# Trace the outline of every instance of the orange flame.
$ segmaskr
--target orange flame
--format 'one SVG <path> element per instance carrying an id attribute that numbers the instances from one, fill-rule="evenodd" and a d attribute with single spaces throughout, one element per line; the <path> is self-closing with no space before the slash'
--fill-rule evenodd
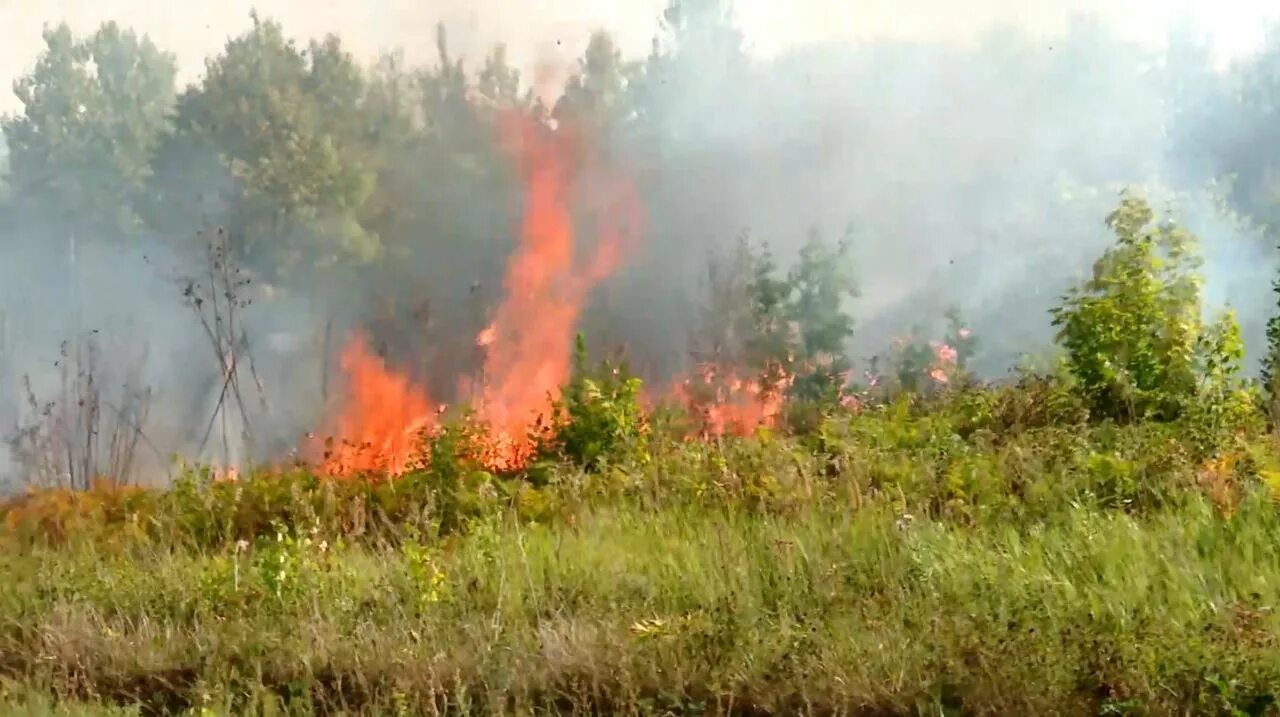
<path id="1" fill-rule="evenodd" d="M 388 369 L 380 358 L 370 352 L 364 334 L 356 334 L 348 343 L 340 358 L 340 367 L 346 376 L 350 395 L 337 422 L 337 442 L 330 441 L 326 447 L 323 470 L 333 476 L 364 472 L 384 472 L 394 475 L 410 470 L 420 459 L 419 442 L 423 432 L 434 427 L 435 415 L 425 392 L 402 375 Z"/>
<path id="2" fill-rule="evenodd" d="M 526 188 L 520 245 L 510 260 L 504 284 L 505 295 L 489 325 L 475 337 L 475 344 L 485 351 L 480 381 L 462 380 L 460 389 L 490 433 L 483 460 L 488 466 L 502 470 L 518 467 L 528 459 L 534 446 L 530 434 L 549 413 L 554 399 L 571 375 L 573 333 L 590 289 L 614 272 L 622 259 L 624 240 L 640 221 L 632 187 L 622 178 L 609 175 L 593 179 L 592 189 L 613 201 L 598 228 L 598 245 L 583 266 L 576 265 L 571 191 L 578 173 L 587 166 L 582 137 L 566 129 L 554 131 L 524 115 L 510 113 L 501 121 L 503 143 L 513 150 Z M 425 392 L 369 354 L 363 336 L 354 336 L 340 363 L 352 393 L 337 426 L 343 445 L 326 457 L 325 471 L 335 474 L 377 470 L 396 474 L 413 467 L 421 433 L 435 426 L 435 416 Z"/>
<path id="3" fill-rule="evenodd" d="M 695 376 L 678 382 L 673 389 L 676 398 L 701 421 L 700 432 L 703 436 L 750 435 L 760 428 L 775 426 L 781 416 L 786 388 L 793 378 L 783 373 L 779 378 L 778 385 L 763 386 L 761 380 L 740 378 L 734 370 L 707 364 L 698 366 Z"/>
<path id="4" fill-rule="evenodd" d="M 589 290 L 616 270 L 622 254 L 623 235 L 638 219 L 637 205 L 624 183 L 617 186 L 625 192 L 602 227 L 594 253 L 581 269 L 575 265 L 574 218 L 570 210 L 570 193 L 575 172 L 580 171 L 584 152 L 580 137 L 567 128 L 555 133 L 521 115 L 505 116 L 502 129 L 507 144 L 514 147 L 526 190 L 520 247 L 511 259 L 505 281 L 506 297 L 497 310 L 493 322 L 476 341 L 487 348 L 481 392 L 476 398 L 477 414 L 492 430 L 497 465 L 510 468 L 523 462 L 530 447 L 529 433 L 550 409 L 552 401 L 571 374 L 571 340 Z"/>

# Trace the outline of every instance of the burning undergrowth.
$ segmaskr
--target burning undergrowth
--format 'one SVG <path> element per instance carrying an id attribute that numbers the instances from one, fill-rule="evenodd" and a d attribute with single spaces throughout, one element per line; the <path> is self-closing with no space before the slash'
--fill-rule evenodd
<path id="1" fill-rule="evenodd" d="M 509 261 L 503 284 L 504 294 L 484 329 L 473 339 L 481 355 L 478 372 L 458 378 L 457 399 L 469 409 L 470 419 L 484 426 L 487 438 L 483 463 L 496 469 L 515 469 L 530 459 L 539 422 L 546 419 L 571 373 L 573 337 L 583 307 L 592 289 L 618 269 L 639 229 L 641 214 L 636 192 L 623 172 L 602 162 L 585 134 L 563 127 L 555 130 L 528 116 L 511 113 L 501 121 L 501 143 L 518 168 L 525 190 L 518 246 Z M 440 428 L 447 407 L 369 350 L 367 336 L 358 333 L 351 338 L 340 361 L 349 388 L 332 424 L 336 434 L 325 442 L 323 469 L 334 474 L 372 471 L 400 473 L 422 460 L 419 438 Z M 586 249 L 576 228 L 583 213 L 595 230 L 594 244 Z M 585 201 L 582 180 L 591 176 L 591 202 Z"/>
<path id="2" fill-rule="evenodd" d="M 317 461 L 330 476 L 370 473 L 398 475 L 429 461 L 426 441 L 455 419 L 469 425 L 470 447 L 476 461 L 489 470 L 508 471 L 525 468 L 555 431 L 557 418 L 566 410 L 561 393 L 574 377 L 574 335 L 591 292 L 617 271 L 633 250 L 644 217 L 636 189 L 624 169 L 605 160 L 595 149 L 589 135 L 563 125 L 554 128 L 530 116 L 512 113 L 501 120 L 499 141 L 517 168 L 525 189 L 518 244 L 507 264 L 501 297 L 473 341 L 479 357 L 474 370 L 457 377 L 455 399 L 449 403 L 431 395 L 424 385 L 371 349 L 370 336 L 358 331 L 349 338 L 338 363 L 347 389 L 329 416 Z M 635 397 L 652 407 L 672 403 L 686 410 L 697 422 L 690 435 L 746 434 L 780 419 L 784 395 L 795 378 L 786 368 L 772 365 L 763 375 L 717 360 L 701 360 L 689 374 L 672 380 L 664 392 Z M 598 384 L 588 384 L 587 391 L 599 394 Z"/>

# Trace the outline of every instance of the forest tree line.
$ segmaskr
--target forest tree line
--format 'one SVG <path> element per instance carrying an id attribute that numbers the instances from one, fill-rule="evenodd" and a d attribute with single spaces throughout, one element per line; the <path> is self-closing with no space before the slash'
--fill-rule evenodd
<path id="1" fill-rule="evenodd" d="M 499 45 L 479 62 L 467 63 L 450 51 L 447 28 L 438 29 L 436 63 L 412 68 L 392 53 L 369 65 L 351 54 L 336 35 L 298 44 L 278 22 L 254 14 L 249 30 L 229 40 L 190 87 L 178 87 L 175 58 L 144 36 L 110 22 L 85 37 L 60 24 L 45 30 L 45 49 L 14 89 L 23 108 L 2 120 L 9 162 L 1 242 L 48 247 L 55 258 L 72 239 L 77 244 L 192 243 L 201 227 L 225 226 L 237 259 L 263 284 L 310 298 L 369 327 L 402 360 L 465 363 L 469 342 L 443 339 L 475 336 L 497 298 L 520 207 L 521 182 L 496 141 L 498 116 L 509 110 L 586 129 L 633 173 L 641 187 L 647 229 L 638 255 L 598 293 L 583 323 L 589 338 L 627 346 L 636 365 L 652 376 L 671 375 L 687 361 L 690 338 L 706 328 L 708 254 L 721 253 L 746 231 L 769 242 L 784 265 L 799 261 L 805 240 L 847 233 L 872 347 L 886 345 L 875 322 L 942 321 L 947 308 L 961 307 L 973 330 L 989 338 L 973 364 L 991 371 L 1007 365 L 1009 356 L 1048 336 L 1046 313 L 1112 238 L 1101 223 L 1120 186 L 1152 182 L 1200 197 L 1213 182 L 1212 202 L 1251 228 L 1229 239 L 1248 248 L 1228 255 L 1254 271 L 1272 254 L 1265 227 L 1280 217 L 1274 189 L 1278 40 L 1226 72 L 1213 71 L 1207 45 L 1188 34 L 1173 36 L 1166 52 L 1149 51 L 1119 39 L 1098 22 L 1081 19 L 1051 45 L 1016 30 L 994 30 L 972 49 L 890 42 L 800 48 L 770 61 L 752 57 L 723 0 L 673 0 L 657 23 L 653 51 L 643 58 L 624 57 L 607 32 L 596 32 L 556 99 L 539 98 Z M 1265 315 L 1241 309 L 1246 337 L 1260 334 Z M 419 334 L 404 329 L 426 313 L 431 325 Z M 1247 288 L 1267 305 L 1266 285 Z"/>

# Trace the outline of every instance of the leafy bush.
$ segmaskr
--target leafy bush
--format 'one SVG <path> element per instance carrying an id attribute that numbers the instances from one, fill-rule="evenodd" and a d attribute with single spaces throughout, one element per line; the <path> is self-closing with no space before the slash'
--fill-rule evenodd
<path id="1" fill-rule="evenodd" d="M 1125 193 L 1118 208 L 1107 217 L 1107 225 L 1116 233 L 1116 243 L 1095 263 L 1093 277 L 1064 297 L 1063 303 L 1052 311 L 1054 326 L 1059 328 L 1058 340 L 1066 349 L 1067 365 L 1094 418 L 1130 421 L 1145 419 L 1173 420 L 1194 409 L 1197 402 L 1230 400 L 1238 403 L 1213 408 L 1215 419 L 1238 414 L 1245 404 L 1234 386 L 1242 350 L 1235 318 L 1229 312 L 1215 324 L 1207 327 L 1202 320 L 1200 262 L 1194 236 L 1170 221 L 1155 223 L 1155 215 L 1145 200 Z"/>
<path id="2" fill-rule="evenodd" d="M 857 284 L 849 265 L 850 242 L 847 237 L 834 246 L 827 245 L 815 231 L 801 249 L 798 264 L 789 274 L 787 281 L 790 299 L 788 317 L 798 328 L 795 375 L 790 395 L 804 401 L 818 401 L 828 404 L 838 402 L 852 366 L 846 354 L 846 345 L 853 334 L 853 320 L 847 311 L 844 300 L 858 296 Z"/>
<path id="3" fill-rule="evenodd" d="M 1261 383 L 1265 392 L 1267 413 L 1273 426 L 1280 425 L 1280 276 L 1272 282 L 1272 289 L 1277 297 L 1277 313 L 1270 318 L 1266 325 L 1267 351 L 1263 358 L 1261 369 Z"/>
<path id="4" fill-rule="evenodd" d="M 574 375 L 555 403 L 550 429 L 540 448 L 543 457 L 568 461 L 590 469 L 599 467 L 606 460 L 624 457 L 639 448 L 641 439 L 647 430 L 646 417 L 639 400 L 641 387 L 640 380 L 628 374 L 626 367 L 607 360 L 595 369 L 590 368 L 583 336 L 579 334 L 576 340 Z"/>
<path id="5" fill-rule="evenodd" d="M 825 415 L 850 398 L 847 390 L 852 364 L 846 351 L 854 324 L 845 301 L 858 295 L 857 284 L 849 264 L 851 244 L 847 236 L 833 246 L 814 231 L 800 250 L 796 264 L 783 275 L 767 243 L 754 247 L 746 237 L 741 238 L 731 256 L 712 262 L 709 273 L 710 295 L 696 343 L 695 359 L 714 373 L 744 378 L 738 371 L 746 371 L 763 395 L 784 395 L 788 401 L 786 423 L 794 432 L 811 432 Z"/>

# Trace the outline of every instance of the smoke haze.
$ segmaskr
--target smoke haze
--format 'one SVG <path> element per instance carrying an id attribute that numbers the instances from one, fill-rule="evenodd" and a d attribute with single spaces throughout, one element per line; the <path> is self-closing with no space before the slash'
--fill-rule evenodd
<path id="1" fill-rule="evenodd" d="M 643 194 L 644 233 L 620 271 L 601 286 L 581 323 L 593 343 L 623 344 L 645 378 L 660 381 L 684 368 L 708 258 L 744 232 L 767 241 L 784 266 L 813 229 L 832 239 L 850 232 L 861 286 L 853 355 L 869 358 L 916 324 L 935 331 L 946 308 L 958 306 L 983 344 L 975 368 L 998 377 L 1024 353 L 1044 350 L 1052 340 L 1047 311 L 1113 239 L 1102 223 L 1123 186 L 1142 186 L 1202 238 L 1208 303 L 1238 310 L 1250 350 L 1257 351 L 1269 313 L 1276 258 L 1270 238 L 1235 211 L 1218 179 L 1236 171 L 1226 155 L 1204 155 L 1205 133 L 1247 144 L 1255 135 L 1231 121 L 1237 76 L 1225 64 L 1249 62 L 1268 16 L 1241 3 L 1040 3 L 979 2 L 962 10 L 940 0 L 839 5 L 811 0 L 790 5 L 741 0 L 735 6 L 744 54 L 730 35 L 692 40 L 648 73 L 641 133 L 622 120 L 601 133 L 603 148 L 634 172 Z M 453 390 L 455 371 L 468 369 L 475 336 L 497 298 L 520 207 L 501 170 L 460 171 L 471 163 L 429 163 L 388 150 L 381 243 L 394 259 L 343 277 L 288 281 L 256 272 L 244 314 L 258 375 L 245 391 L 256 440 L 216 450 L 201 438 L 222 392 L 221 368 L 191 308 L 183 304 L 181 276 L 204 271 L 194 229 L 203 224 L 233 224 L 242 217 L 216 199 L 234 179 L 196 148 L 167 154 L 171 202 L 160 202 L 163 219 L 123 244 L 98 245 L 25 210 L 6 213 L 0 245 L 0 419 L 6 427 L 31 417 L 19 378 L 27 375 L 40 402 L 59 390 L 59 346 L 85 331 L 96 331 L 118 371 L 137 366 L 153 392 L 145 473 L 158 481 L 169 453 L 230 463 L 280 456 L 318 425 L 329 389 L 325 369 L 348 329 L 388 321 L 389 351 L 437 395 Z M 527 88 L 541 62 L 568 78 L 596 28 L 609 30 L 627 62 L 646 59 L 665 3 L 568 1 L 545 7 L 489 0 L 461 3 L 358 2 L 257 4 L 261 14 L 301 41 L 334 31 L 362 63 L 399 48 L 406 66 L 436 66 L 436 22 L 448 29 L 449 48 L 473 75 L 495 43 L 505 42 Z M 0 66 L 25 74 L 41 50 L 40 23 L 66 18 L 79 35 L 110 19 L 135 29 L 177 57 L 179 82 L 202 82 L 205 61 L 251 25 L 248 2 L 169 4 L 124 0 L 113 3 L 61 3 L 57 11 L 11 3 L 0 15 L 15 40 L 0 48 Z M 488 161 L 483 137 L 465 151 L 476 164 Z M 0 110 L 21 113 L 22 105 L 6 92 Z M 423 227 L 448 227 L 449 236 L 418 236 Z M 1187 23 L 1201 31 L 1198 37 L 1172 34 Z M 0 452 L 0 475 L 17 470 Z"/>
<path id="2" fill-rule="evenodd" d="M 404 0 L 331 0 L 320 13 L 306 0 L 192 0 L 179 10 L 160 0 L 115 0 L 109 3 L 70 0 L 65 2 L 5 3 L 0 16 L 11 37 L 0 49 L 0 84 L 7 88 L 30 63 L 41 48 L 39 33 L 42 25 L 66 20 L 78 33 L 88 33 L 109 19 L 150 35 L 157 43 L 178 55 L 184 81 L 193 81 L 203 69 L 203 60 L 219 51 L 227 38 L 248 30 L 251 9 L 278 19 L 296 36 L 304 39 L 337 32 L 365 60 L 385 51 L 403 47 L 410 63 L 433 61 L 432 43 L 437 22 L 449 26 L 459 52 L 476 59 L 498 42 L 507 43 L 517 64 L 530 71 L 537 60 L 552 57 L 569 66 L 580 55 L 594 29 L 605 29 L 633 56 L 646 52 L 664 4 L 661 0 L 634 0 L 622 3 L 593 0 L 560 0 L 516 5 L 498 0 L 461 0 L 427 3 Z M 1040 0 L 1032 4 L 1010 0 L 983 0 L 961 4 L 946 0 L 862 0 L 858 2 L 799 0 L 783 4 L 759 0 L 736 0 L 733 10 L 749 47 L 756 54 L 771 57 L 799 45 L 891 39 L 914 42 L 972 42 L 993 26 L 1008 26 L 1038 36 L 1062 32 L 1073 14 L 1097 14 L 1124 38 L 1154 48 L 1164 43 L 1170 30 L 1185 22 L 1210 36 L 1217 64 L 1256 50 L 1266 25 L 1280 16 L 1280 12 L 1249 0 L 1226 0 L 1209 4 L 1192 0 Z M 0 95 L 0 110 L 12 110 L 17 102 L 6 93 Z"/>

